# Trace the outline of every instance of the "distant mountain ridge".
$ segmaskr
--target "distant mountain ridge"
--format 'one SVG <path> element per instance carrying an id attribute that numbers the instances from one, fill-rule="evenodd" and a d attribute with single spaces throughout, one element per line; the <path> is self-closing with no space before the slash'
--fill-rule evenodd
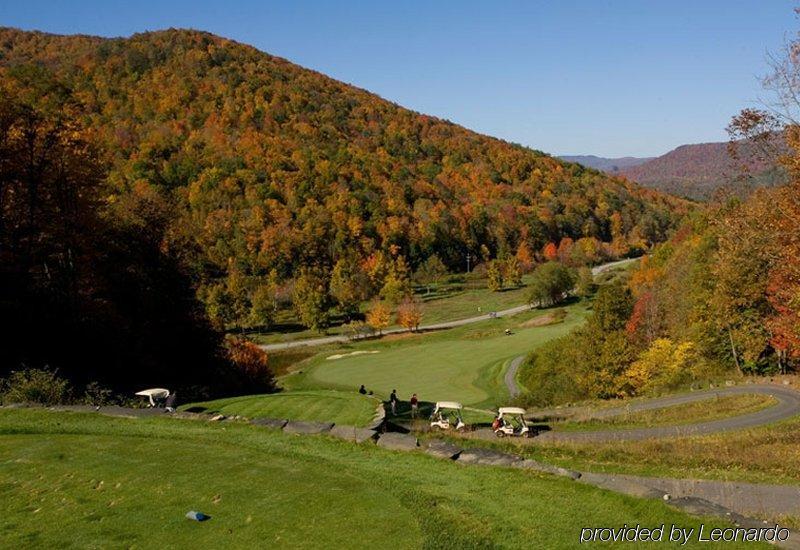
<path id="1" fill-rule="evenodd" d="M 592 155 L 561 155 L 557 157 L 564 161 L 576 163 L 612 174 L 616 174 L 625 169 L 640 165 L 655 158 L 656 157 L 631 157 L 609 158 Z"/>
<path id="2" fill-rule="evenodd" d="M 559 156 L 563 160 L 577 163 L 615 175 L 621 175 L 646 187 L 695 200 L 708 200 L 721 189 L 725 188 L 740 194 L 746 194 L 754 188 L 780 185 L 785 183 L 785 172 L 774 162 L 766 160 L 754 143 L 737 142 L 737 159 L 731 156 L 729 142 L 710 142 L 682 145 L 659 157 L 643 158 L 632 157 L 606 158 L 588 155 Z"/>
<path id="3" fill-rule="evenodd" d="M 661 156 L 644 163 L 621 170 L 621 174 L 644 186 L 697 200 L 707 200 L 722 188 L 745 193 L 753 188 L 779 185 L 785 182 L 785 172 L 774 161 L 766 160 L 754 144 L 746 142 L 736 143 L 737 159 L 731 156 L 729 142 L 711 142 L 706 143 L 683 145 Z"/>

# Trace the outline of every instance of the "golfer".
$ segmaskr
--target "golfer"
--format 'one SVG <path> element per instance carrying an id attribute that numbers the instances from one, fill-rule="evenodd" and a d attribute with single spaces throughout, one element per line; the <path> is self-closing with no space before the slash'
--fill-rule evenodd
<path id="1" fill-rule="evenodd" d="M 410 399 L 411 410 L 411 414 L 412 418 L 416 418 L 418 409 L 418 398 L 416 393 L 413 393 Z"/>
<path id="2" fill-rule="evenodd" d="M 396 392 L 396 389 L 393 389 L 390 395 L 390 403 L 391 411 L 393 416 L 396 416 L 397 412 L 397 406 L 398 400 Z"/>

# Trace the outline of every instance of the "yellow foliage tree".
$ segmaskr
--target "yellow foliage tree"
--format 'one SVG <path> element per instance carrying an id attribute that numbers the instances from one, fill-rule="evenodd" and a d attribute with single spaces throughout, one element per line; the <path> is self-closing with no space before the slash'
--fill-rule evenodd
<path id="1" fill-rule="evenodd" d="M 369 326 L 380 334 L 389 325 L 391 318 L 391 308 L 387 303 L 380 301 L 374 301 L 370 307 L 366 314 L 366 323 Z"/>
<path id="2" fill-rule="evenodd" d="M 677 386 L 692 377 L 697 359 L 694 346 L 691 342 L 674 342 L 668 338 L 660 338 L 653 341 L 651 345 L 624 373 L 625 383 L 632 393 L 640 394 L 657 389 L 664 389 Z"/>

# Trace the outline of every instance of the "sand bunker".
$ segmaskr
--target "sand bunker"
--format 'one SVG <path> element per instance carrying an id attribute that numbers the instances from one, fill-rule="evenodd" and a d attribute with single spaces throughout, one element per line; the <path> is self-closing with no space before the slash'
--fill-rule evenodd
<path id="1" fill-rule="evenodd" d="M 354 356 L 368 354 L 375 354 L 380 352 L 373 350 L 369 351 L 365 350 L 363 351 L 354 351 L 349 353 L 332 355 L 327 357 L 326 360 L 334 360 Z"/>

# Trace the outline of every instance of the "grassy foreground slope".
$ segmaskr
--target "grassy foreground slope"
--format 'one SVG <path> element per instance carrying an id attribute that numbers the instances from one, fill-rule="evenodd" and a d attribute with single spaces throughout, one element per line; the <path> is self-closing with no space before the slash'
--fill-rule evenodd
<path id="1" fill-rule="evenodd" d="M 162 547 L 325 547 L 460 548 L 492 547 L 575 548 L 582 526 L 661 525 L 699 526 L 701 521 L 670 509 L 660 501 L 633 499 L 566 480 L 513 469 L 461 466 L 419 454 L 394 453 L 369 445 L 358 446 L 321 437 L 296 437 L 243 424 L 216 424 L 158 418 L 133 420 L 74 413 L 57 413 L 41 410 L 0 410 L 0 532 L 9 547 L 145 547 L 156 543 Z M 201 510 L 213 518 L 200 524 L 183 518 L 188 510 Z"/>
<path id="2" fill-rule="evenodd" d="M 361 395 L 355 392 L 347 392 L 319 390 L 235 397 L 188 405 L 182 408 L 204 408 L 206 412 L 218 412 L 225 415 L 240 415 L 249 418 L 263 417 L 310 421 L 325 421 L 348 425 L 363 426 L 373 419 L 379 401 L 374 398 Z"/>
<path id="3" fill-rule="evenodd" d="M 345 388 L 357 388 L 361 383 L 379 395 L 388 396 L 392 389 L 397 389 L 400 398 L 406 400 L 414 391 L 424 401 L 457 400 L 469 405 L 492 404 L 507 397 L 507 391 L 501 380 L 509 359 L 526 353 L 545 342 L 564 335 L 583 322 L 586 312 L 584 304 L 573 304 L 567 308 L 565 320 L 542 326 L 526 326 L 526 321 L 552 315 L 554 310 L 548 310 L 505 318 L 496 319 L 442 332 L 354 344 L 348 349 L 378 353 L 346 356 L 338 359 L 328 359 L 325 353 L 313 360 L 300 384 Z M 289 378 L 285 382 L 291 387 L 297 387 L 295 381 Z M 507 327 L 513 332 L 510 336 L 503 333 Z"/>

